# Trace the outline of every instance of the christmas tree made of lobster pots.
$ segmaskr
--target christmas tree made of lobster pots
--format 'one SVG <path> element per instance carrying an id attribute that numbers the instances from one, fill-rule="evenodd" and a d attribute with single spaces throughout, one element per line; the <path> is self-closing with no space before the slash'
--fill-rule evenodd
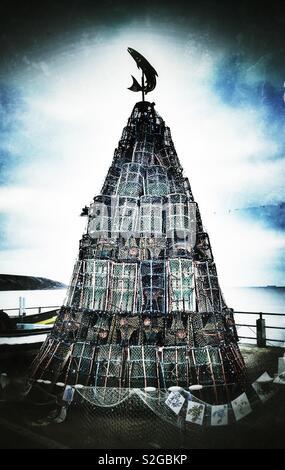
<path id="1" fill-rule="evenodd" d="M 31 368 L 31 377 L 74 385 L 79 384 L 93 387 L 134 388 L 154 387 L 165 390 L 172 386 L 189 387 L 197 383 L 214 392 L 214 401 L 218 403 L 230 398 L 241 390 L 245 381 L 245 365 L 237 344 L 238 340 L 232 310 L 227 307 L 222 296 L 208 234 L 204 231 L 198 206 L 194 199 L 188 179 L 184 177 L 171 137 L 170 130 L 154 108 L 154 103 L 145 101 L 145 94 L 153 90 L 156 84 L 156 72 L 145 58 L 132 49 L 128 49 L 142 71 L 142 84 L 133 77 L 132 91 L 142 91 L 142 101 L 136 103 L 123 133 L 101 192 L 90 206 L 84 208 L 82 214 L 88 217 L 87 229 L 80 242 L 79 256 L 76 262 L 65 304 L 61 309 L 51 333 L 44 343 Z"/>

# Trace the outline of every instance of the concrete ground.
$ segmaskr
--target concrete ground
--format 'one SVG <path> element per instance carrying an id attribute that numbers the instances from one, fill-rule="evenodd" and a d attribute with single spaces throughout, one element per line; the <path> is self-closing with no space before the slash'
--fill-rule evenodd
<path id="1" fill-rule="evenodd" d="M 0 396 L 0 448 L 20 449 L 27 448 L 94 448 L 101 449 L 154 448 L 171 449 L 186 448 L 191 449 L 262 448 L 285 448 L 285 386 L 280 385 L 274 397 L 266 403 L 257 405 L 249 416 L 240 421 L 225 427 L 208 427 L 193 425 L 187 431 L 178 429 L 162 420 L 146 408 L 139 411 L 135 407 L 135 403 L 130 403 L 129 409 L 123 408 L 99 409 L 87 403 L 77 404 L 69 409 L 66 420 L 60 424 L 53 423 L 46 426 L 36 426 L 41 418 L 45 418 L 55 407 L 54 398 L 45 391 L 36 390 L 22 401 L 10 394 L 9 401 L 2 401 Z M 266 348 L 262 349 L 247 345 L 240 345 L 247 367 L 250 384 L 266 371 L 272 376 L 277 372 L 278 357 L 284 356 L 284 348 Z M 31 358 L 20 358 L 14 357 L 13 362 L 14 375 L 19 376 Z"/>

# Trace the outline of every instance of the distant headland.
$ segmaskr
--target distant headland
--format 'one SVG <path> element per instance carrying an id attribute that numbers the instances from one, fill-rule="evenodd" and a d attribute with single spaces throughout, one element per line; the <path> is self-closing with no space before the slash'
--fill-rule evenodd
<path id="1" fill-rule="evenodd" d="M 4 274 L 0 274 L 0 291 L 30 290 L 56 289 L 64 288 L 67 286 L 60 282 L 45 278 L 40 277 L 28 276 L 16 275 Z"/>

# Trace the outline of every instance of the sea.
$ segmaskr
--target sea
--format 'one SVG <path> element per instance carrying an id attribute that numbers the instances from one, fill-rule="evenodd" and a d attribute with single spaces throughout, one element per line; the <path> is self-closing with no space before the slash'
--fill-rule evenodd
<path id="1" fill-rule="evenodd" d="M 256 321 L 259 317 L 259 312 L 263 312 L 266 326 L 267 345 L 285 346 L 285 331 L 269 327 L 281 327 L 285 328 L 285 287 L 268 286 L 266 287 L 229 287 L 223 288 L 223 295 L 228 306 L 234 309 L 235 313 L 235 321 L 237 325 L 242 324 L 253 326 L 237 326 L 238 333 L 241 337 L 241 342 L 253 343 L 256 335 L 256 331 L 255 327 Z M 66 288 L 60 289 L 33 290 L 19 291 L 0 291 L 0 308 L 6 311 L 11 316 L 16 315 L 19 307 L 19 297 L 24 297 L 27 315 L 38 312 L 38 306 L 42 307 L 42 311 L 47 311 L 53 307 L 58 307 L 64 304 L 66 293 Z M 244 336 L 252 338 L 252 340 L 242 338 Z M 274 313 L 279 315 L 272 316 L 268 313 Z M 248 314 L 255 311 L 255 315 Z M 5 310 L 7 309 L 16 309 L 14 310 Z"/>

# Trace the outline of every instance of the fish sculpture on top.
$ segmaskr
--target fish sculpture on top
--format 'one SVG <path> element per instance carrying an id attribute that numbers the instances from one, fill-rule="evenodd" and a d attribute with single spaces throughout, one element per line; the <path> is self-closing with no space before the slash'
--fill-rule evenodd
<path id="1" fill-rule="evenodd" d="M 154 90 L 156 86 L 156 78 L 158 75 L 154 68 L 140 53 L 133 49 L 129 47 L 128 51 L 135 61 L 138 67 L 142 72 L 141 85 L 132 74 L 133 84 L 128 89 L 135 92 L 142 92 L 142 101 L 146 100 L 145 99 L 145 95 L 150 92 Z"/>

